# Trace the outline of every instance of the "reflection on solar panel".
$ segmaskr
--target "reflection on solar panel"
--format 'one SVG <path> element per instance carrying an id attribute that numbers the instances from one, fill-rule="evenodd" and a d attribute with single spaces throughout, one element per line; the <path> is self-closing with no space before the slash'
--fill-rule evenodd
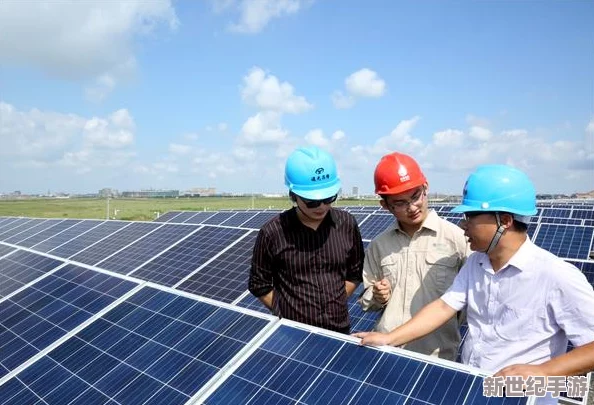
<path id="1" fill-rule="evenodd" d="M 594 227 L 582 227 L 566 225 L 559 225 L 541 224 L 535 239 L 534 243 L 539 246 L 562 258 L 588 259 L 594 231 Z"/>
<path id="2" fill-rule="evenodd" d="M 13 370 L 30 358 L 85 321 L 135 286 L 134 283 L 72 265 L 67 265 L 6 300 L 0 302 L 0 319 L 2 319 L 2 333 L 0 333 L 0 377 Z"/>
<path id="3" fill-rule="evenodd" d="M 72 260 L 91 265 L 95 264 L 108 257 L 129 244 L 145 236 L 162 225 L 154 222 L 149 222 L 145 223 L 131 223 L 111 235 L 83 250 L 79 253 L 71 257 Z"/>
<path id="4" fill-rule="evenodd" d="M 20 250 L 10 255 L 0 259 L 0 299 L 16 291 L 23 286 L 52 270 L 64 262 L 33 253 Z"/>
<path id="5" fill-rule="evenodd" d="M 230 303 L 240 296 L 246 289 L 247 285 L 252 253 L 256 237 L 256 232 L 252 232 L 235 244 L 228 250 L 223 253 L 203 267 L 195 274 L 181 284 L 176 288 L 203 296 L 215 299 L 219 301 Z"/>
<path id="6" fill-rule="evenodd" d="M 108 258 L 98 263 L 99 267 L 123 274 L 127 274 L 156 255 L 193 232 L 198 229 L 198 226 L 186 225 L 165 224 L 160 228 Z"/>
<path id="7" fill-rule="evenodd" d="M 172 286 L 190 274 L 201 265 L 221 251 L 241 235 L 246 233 L 245 230 L 226 228 L 209 227 L 205 226 L 191 236 L 132 273 L 133 276 L 165 285 Z"/>
<path id="8" fill-rule="evenodd" d="M 55 223 L 47 229 L 18 242 L 19 246 L 27 247 L 31 247 L 49 238 L 66 229 L 67 229 L 80 222 L 80 220 L 63 220 Z"/>
<path id="9" fill-rule="evenodd" d="M 144 288 L 37 361 L 0 388 L 0 398 L 5 398 L 8 403 L 26 403 L 40 399 L 47 403 L 98 404 L 184 404 L 264 328 L 269 321 L 154 289 Z"/>
<path id="10" fill-rule="evenodd" d="M 60 257 L 67 258 L 90 246 L 100 240 L 124 227 L 129 225 L 130 223 L 115 221 L 106 221 L 88 231 L 74 239 L 71 240 L 49 251 L 50 254 Z"/>
<path id="11" fill-rule="evenodd" d="M 372 239 L 378 235 L 394 223 L 395 219 L 392 215 L 388 214 L 373 214 L 368 217 L 360 226 L 361 235 L 365 239 Z"/>
<path id="12" fill-rule="evenodd" d="M 436 364 L 431 364 L 402 355 L 383 352 L 346 341 L 284 325 L 280 325 L 222 384 L 205 393 L 208 397 L 201 403 L 208 405 L 247 404 L 292 404 L 296 403 L 328 405 L 341 404 L 408 404 L 485 404 L 487 399 L 482 395 L 482 376 Z M 527 403 L 525 398 L 505 398 L 492 402 L 506 405 Z"/>
<path id="13" fill-rule="evenodd" d="M 102 221 L 86 220 L 85 221 L 78 223 L 71 227 L 31 247 L 34 249 L 41 252 L 48 252 L 53 249 L 63 244 L 97 226 L 102 223 Z"/>

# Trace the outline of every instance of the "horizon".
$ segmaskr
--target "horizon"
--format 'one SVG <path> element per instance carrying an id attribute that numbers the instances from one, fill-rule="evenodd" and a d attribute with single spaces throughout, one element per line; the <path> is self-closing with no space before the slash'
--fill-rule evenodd
<path id="1" fill-rule="evenodd" d="M 395 151 L 411 154 L 419 163 L 429 181 L 430 193 L 460 194 L 468 174 L 479 164 L 506 163 L 526 171 L 540 194 L 573 194 L 594 192 L 594 61 L 592 49 L 594 2 L 393 2 L 386 0 L 369 4 L 349 0 L 339 3 L 316 0 L 208 0 L 197 2 L 152 1 L 110 2 L 91 0 L 83 2 L 0 2 L 0 141 L 0 190 L 42 194 L 50 190 L 67 190 L 73 194 L 94 193 L 106 187 L 121 190 L 215 188 L 220 192 L 284 194 L 284 160 L 295 147 L 314 144 L 327 150 L 335 156 L 344 191 L 358 186 L 360 195 L 373 195 L 373 170 L 382 155 Z"/>

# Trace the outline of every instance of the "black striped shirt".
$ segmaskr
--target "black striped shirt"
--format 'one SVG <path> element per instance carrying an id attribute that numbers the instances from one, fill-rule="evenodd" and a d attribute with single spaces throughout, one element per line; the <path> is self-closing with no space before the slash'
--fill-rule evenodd
<path id="1" fill-rule="evenodd" d="M 310 228 L 302 224 L 297 215 L 296 209 L 292 208 L 273 218 L 260 229 L 254 248 L 249 283 L 249 291 L 257 297 L 264 296 L 274 289 L 273 300 L 273 311 L 277 316 L 340 332 L 347 332 L 350 326 L 345 285 L 346 280 L 356 283 L 361 283 L 364 257 L 364 250 L 359 229 L 354 217 L 348 212 L 332 208 L 316 230 Z"/>

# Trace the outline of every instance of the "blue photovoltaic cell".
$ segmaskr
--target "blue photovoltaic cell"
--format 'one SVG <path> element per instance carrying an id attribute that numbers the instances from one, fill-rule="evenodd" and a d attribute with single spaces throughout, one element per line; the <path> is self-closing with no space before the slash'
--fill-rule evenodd
<path id="1" fill-rule="evenodd" d="M 574 209 L 571 214 L 571 218 L 587 219 L 591 219 L 590 220 L 594 219 L 594 209 L 587 210 L 581 209 Z"/>
<path id="2" fill-rule="evenodd" d="M 585 221 L 584 219 L 584 224 L 582 225 L 587 226 L 594 226 L 594 220 L 590 220 L 586 219 Z"/>
<path id="3" fill-rule="evenodd" d="M 64 262 L 33 253 L 22 251 L 18 251 L 4 258 L 0 259 L 0 299 L 14 292 L 23 286 L 61 265 Z M 0 317 L 0 323 L 2 322 Z"/>
<path id="4" fill-rule="evenodd" d="M 66 229 L 80 222 L 80 220 L 62 220 L 64 221 L 59 221 L 43 231 L 38 233 L 18 242 L 18 245 L 25 247 L 31 247 L 47 239 L 52 237 Z"/>
<path id="5" fill-rule="evenodd" d="M 536 229 L 538 226 L 538 224 L 536 223 L 529 223 L 528 226 L 527 232 L 531 240 L 534 240 L 534 237 Z"/>
<path id="6" fill-rule="evenodd" d="M 259 213 L 242 224 L 241 223 L 241 227 L 245 228 L 249 228 L 258 229 L 271 219 L 279 214 L 279 212 L 271 211 L 267 211 L 265 212 L 261 212 Z"/>
<path id="7" fill-rule="evenodd" d="M 1 257 L 15 250 L 15 248 L 8 246 L 0 244 L 0 257 Z M 1 272 L 1 267 L 0 270 Z"/>
<path id="8" fill-rule="evenodd" d="M 375 349 L 282 325 L 227 378 L 203 403 L 209 405 L 246 404 L 292 404 L 296 403 L 318 405 L 378 404 L 457 405 L 485 404 L 487 399 L 475 395 L 478 390 L 482 395 L 482 377 L 466 372 L 424 362 L 393 353 L 381 352 Z M 491 404 L 526 404 L 526 398 L 496 398 Z M 473 398 L 465 398 L 469 390 Z"/>
<path id="9" fill-rule="evenodd" d="M 25 230 L 17 234 L 16 234 L 9 238 L 4 239 L 5 242 L 15 244 L 19 244 L 19 242 L 28 238 L 53 226 L 62 221 L 63 220 L 58 220 L 48 219 L 41 222 L 36 225 Z"/>
<path id="10" fill-rule="evenodd" d="M 249 293 L 236 304 L 236 305 L 243 308 L 247 308 L 256 311 L 269 314 L 270 312 L 258 299 L 248 292 Z"/>
<path id="11" fill-rule="evenodd" d="M 266 320 L 149 288 L 145 288 L 140 291 L 20 373 L 6 384 L 0 387 L 0 396 L 5 404 L 22 403 L 35 396 L 50 404 L 57 402 L 82 405 L 111 403 L 125 405 L 171 405 L 184 404 L 268 324 Z"/>
<path id="12" fill-rule="evenodd" d="M 535 239 L 534 243 L 539 246 L 562 258 L 575 259 L 588 259 L 592 242 L 592 238 L 594 231 L 594 227 L 582 227 L 566 225 L 561 225 L 541 224 Z"/>
<path id="13" fill-rule="evenodd" d="M 97 264 L 101 268 L 125 274 L 130 272 L 170 246 L 183 238 L 198 228 L 198 226 L 174 224 L 166 224 L 160 228 L 105 260 Z"/>
<path id="14" fill-rule="evenodd" d="M 160 216 L 156 219 L 155 218 L 154 222 L 168 222 L 181 213 L 181 211 L 170 211 Z"/>
<path id="15" fill-rule="evenodd" d="M 548 217 L 544 217 L 540 218 L 540 223 L 556 224 L 573 225 L 582 225 L 583 220 L 579 219 L 571 218 L 558 217 L 554 218 Z"/>
<path id="16" fill-rule="evenodd" d="M 5 231 L 25 221 L 24 219 L 18 218 L 14 218 L 10 217 L 8 218 L 3 218 L 2 222 L 0 222 L 0 234 L 1 234 Z"/>
<path id="17" fill-rule="evenodd" d="M 0 232 L 0 240 L 4 241 L 9 238 L 15 235 L 41 223 L 46 221 L 41 219 L 25 219 L 17 224 L 15 221 L 15 226 L 10 225 L 4 230 Z"/>
<path id="18" fill-rule="evenodd" d="M 173 286 L 199 267 L 201 265 L 213 257 L 247 231 L 238 229 L 210 227 L 205 226 L 189 237 L 132 273 L 132 276 L 169 286 Z"/>
<path id="19" fill-rule="evenodd" d="M 51 254 L 60 257 L 67 258 L 78 253 L 80 251 L 88 247 L 96 242 L 130 224 L 126 222 L 114 221 L 106 221 L 99 225 L 70 241 L 59 246 L 48 252 Z"/>
<path id="20" fill-rule="evenodd" d="M 359 225 L 369 214 L 365 213 L 352 213 L 352 214 Z"/>
<path id="21" fill-rule="evenodd" d="M 572 264 L 582 271 L 582 272 L 586 277 L 589 283 L 593 285 L 594 287 L 594 261 L 585 262 L 581 262 L 569 260 L 567 261 Z"/>
<path id="22" fill-rule="evenodd" d="M 237 227 L 248 220 L 253 217 L 258 213 L 255 212 L 237 212 L 234 216 L 221 223 L 221 225 L 228 226 L 232 226 Z"/>
<path id="23" fill-rule="evenodd" d="M 177 288 L 181 290 L 187 291 L 223 302 L 231 303 L 236 299 L 246 290 L 254 243 L 257 235 L 254 230 L 250 234 L 238 242 L 185 281 Z"/>
<path id="24" fill-rule="evenodd" d="M 228 219 L 232 216 L 236 214 L 233 212 L 225 211 L 227 212 L 218 212 L 205 220 L 201 223 L 206 224 L 215 225 L 219 225 L 223 222 Z"/>
<path id="25" fill-rule="evenodd" d="M 185 222 L 196 215 L 196 212 L 192 211 L 184 211 L 167 222 L 174 223 L 183 223 Z"/>
<path id="26" fill-rule="evenodd" d="M 201 223 L 215 214 L 215 212 L 209 211 L 204 211 L 195 213 L 197 212 L 192 213 L 195 214 L 188 219 L 183 223 L 194 224 L 201 224 Z M 172 222 L 179 222 L 177 221 L 169 221 Z"/>
<path id="27" fill-rule="evenodd" d="M 8 299 L 0 303 L 0 377 L 18 366 L 101 310 L 134 287 L 135 283 L 72 265 L 67 265 Z"/>
<path id="28" fill-rule="evenodd" d="M 360 229 L 361 233 L 363 239 L 368 239 L 370 240 L 374 238 L 390 226 L 395 222 L 395 218 L 390 214 L 372 214 L 360 225 Z"/>
<path id="29" fill-rule="evenodd" d="M 93 265 L 108 257 L 131 243 L 145 236 L 159 227 L 164 225 L 152 222 L 139 223 L 141 222 L 132 222 L 127 226 L 118 231 L 106 238 L 98 242 L 70 258 L 72 260 L 91 265 Z"/>
<path id="30" fill-rule="evenodd" d="M 70 228 L 67 229 L 44 241 L 32 246 L 32 249 L 43 252 L 48 252 L 53 249 L 88 231 L 93 228 L 104 222 L 102 221 L 90 220 L 86 220 L 76 224 Z"/>
<path id="31" fill-rule="evenodd" d="M 357 300 L 364 290 L 364 286 L 362 282 L 357 288 L 353 294 L 349 297 L 348 301 L 349 313 L 351 324 L 351 332 L 367 331 L 371 331 L 381 313 L 380 311 L 363 311 Z"/>
<path id="32" fill-rule="evenodd" d="M 569 218 L 571 214 L 571 210 L 569 209 L 549 208 L 545 208 L 541 214 L 540 216 L 543 217 L 556 217 Z"/>

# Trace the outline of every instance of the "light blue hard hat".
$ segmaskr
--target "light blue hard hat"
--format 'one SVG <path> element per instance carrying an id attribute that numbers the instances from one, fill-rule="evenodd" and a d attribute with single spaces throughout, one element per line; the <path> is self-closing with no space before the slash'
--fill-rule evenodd
<path id="1" fill-rule="evenodd" d="M 320 200 L 334 196 L 339 192 L 341 185 L 335 162 L 330 154 L 315 146 L 308 146 L 299 148 L 292 152 L 287 159 L 285 167 L 285 183 L 289 190 L 295 194 L 306 199 L 313 200 Z"/>
<path id="2" fill-rule="evenodd" d="M 535 188 L 526 174 L 516 168 L 505 165 L 482 165 L 477 168 L 468 178 L 464 187 L 462 203 L 451 211 L 460 213 L 471 212 L 505 212 L 513 214 L 522 222 L 526 222 L 526 217 L 537 214 Z"/>

